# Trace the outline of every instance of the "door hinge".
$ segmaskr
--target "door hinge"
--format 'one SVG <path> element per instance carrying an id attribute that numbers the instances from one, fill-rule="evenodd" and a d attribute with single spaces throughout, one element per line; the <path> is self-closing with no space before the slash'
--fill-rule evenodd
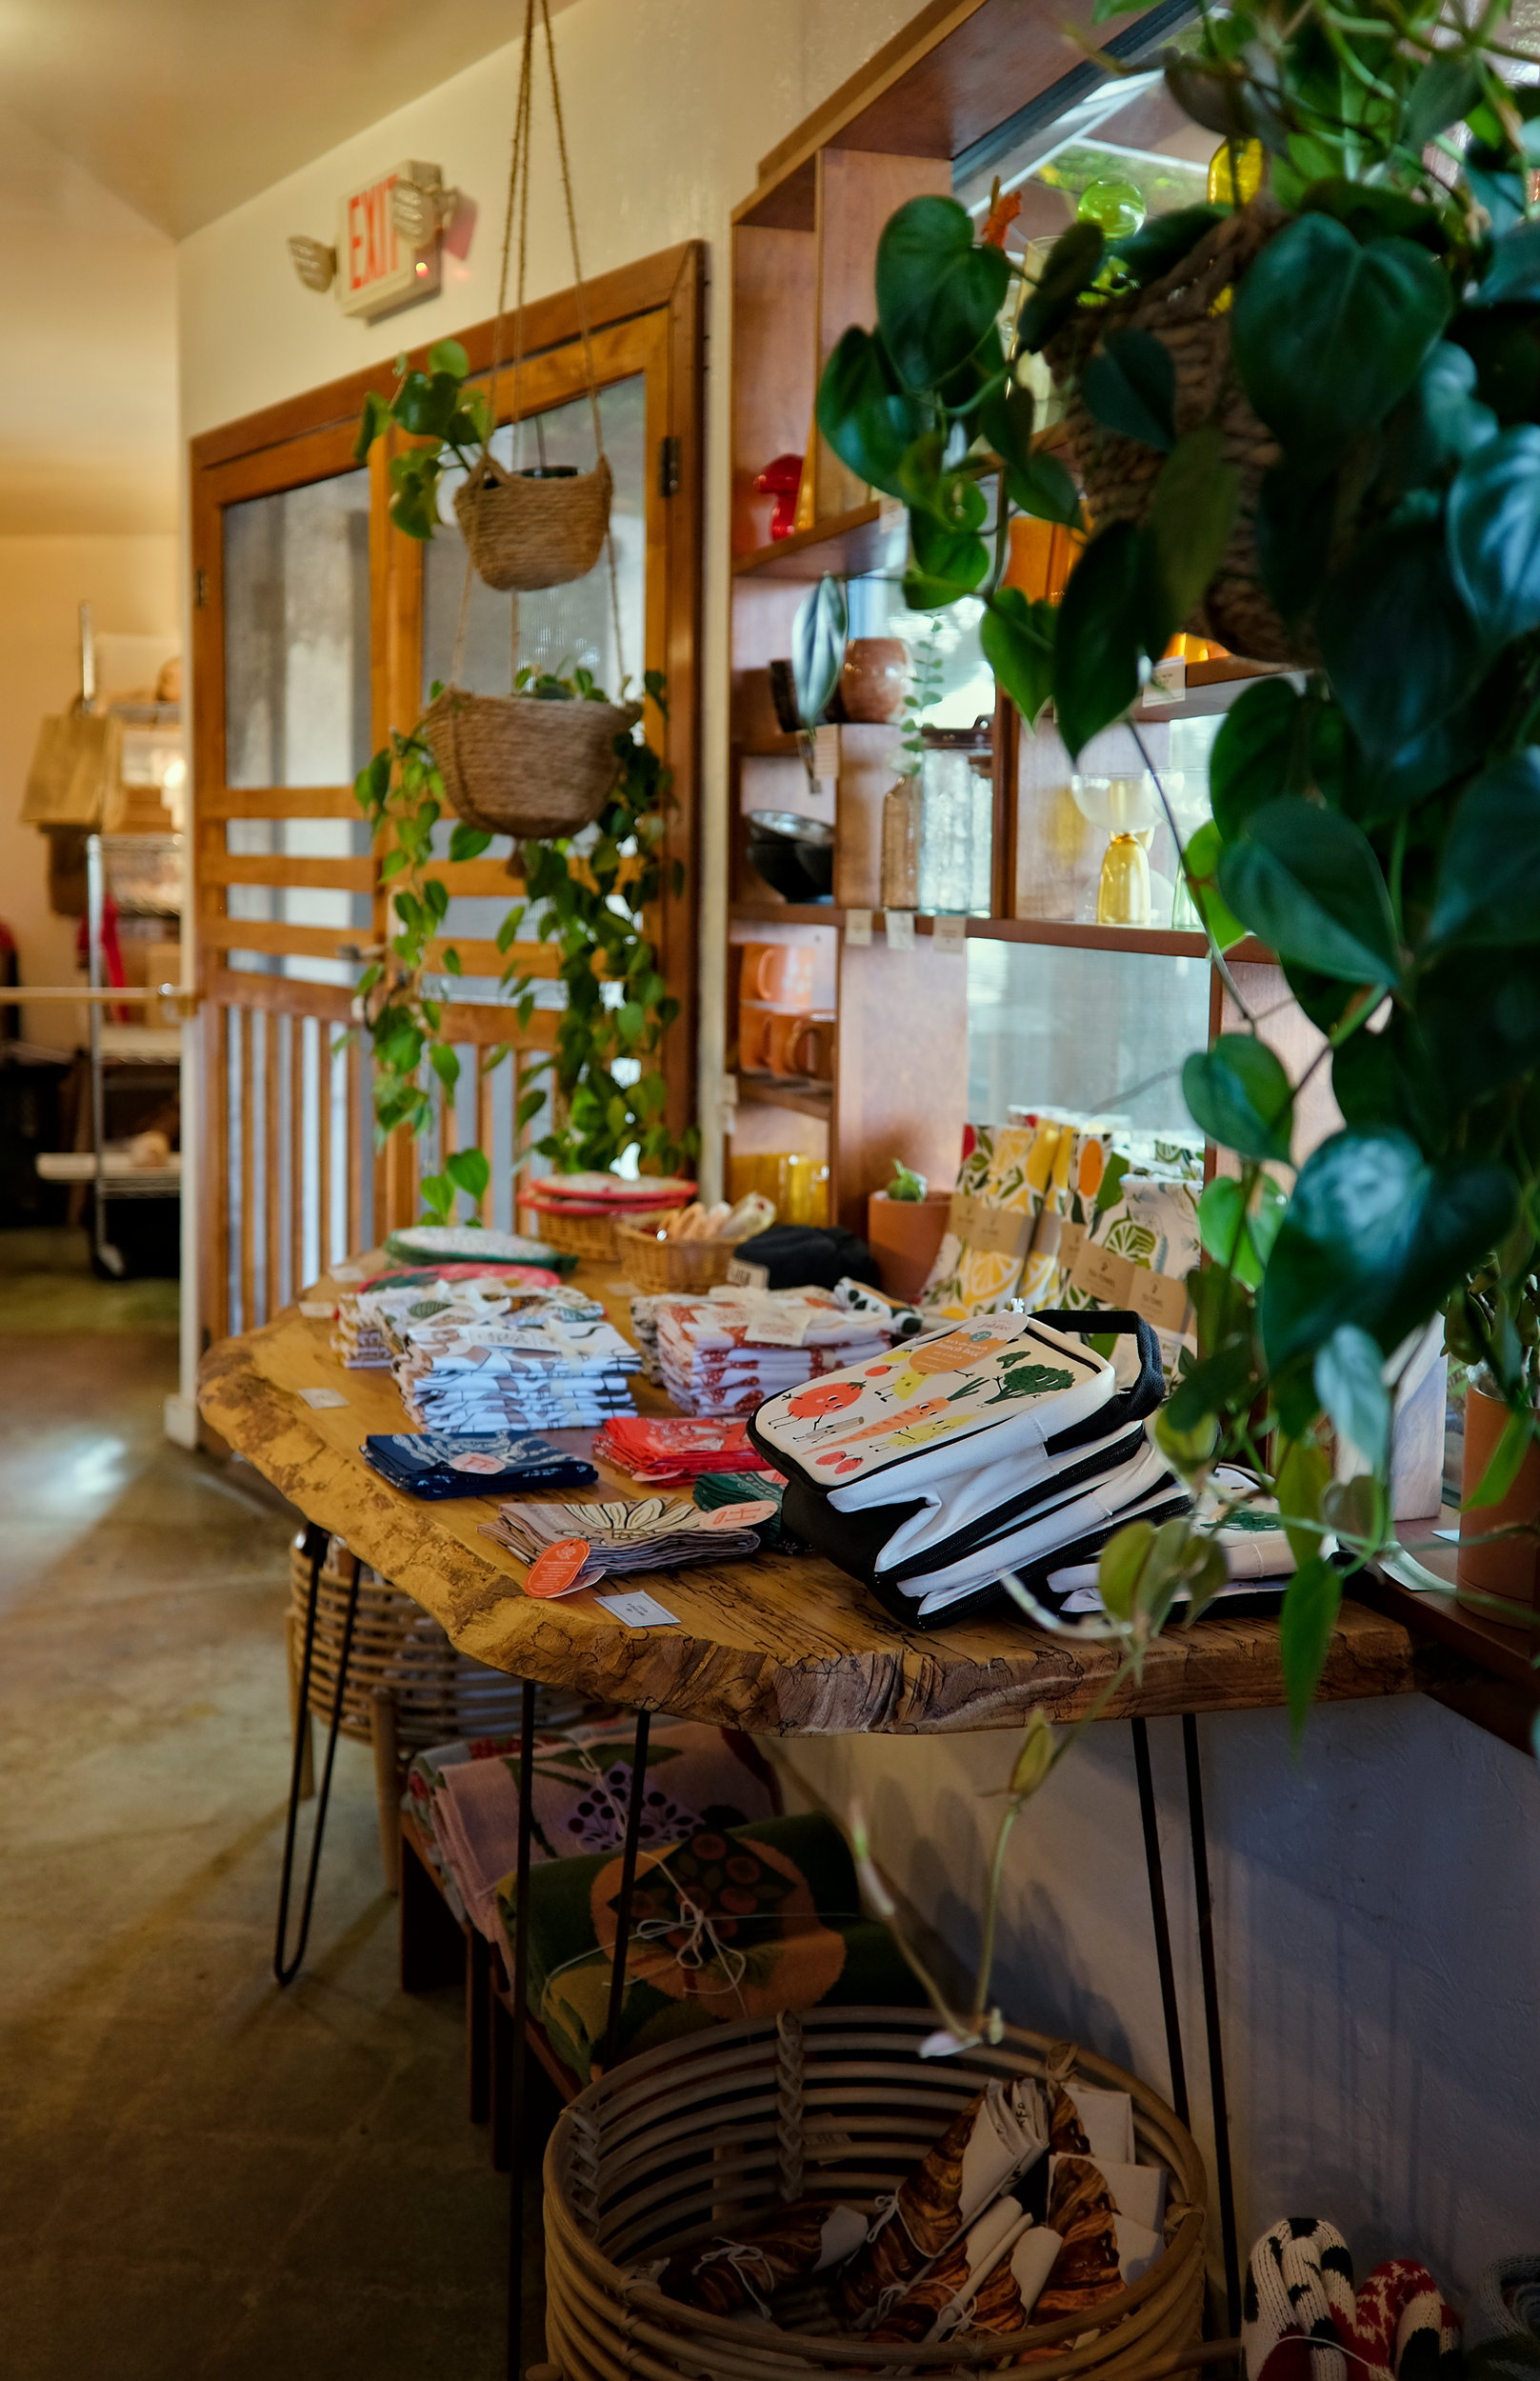
<path id="1" fill-rule="evenodd" d="M 681 441 L 676 435 L 667 435 L 660 441 L 659 461 L 659 492 L 665 498 L 670 498 L 678 493 L 682 479 Z"/>
<path id="2" fill-rule="evenodd" d="M 194 571 L 194 607 L 200 609 L 209 607 L 209 577 L 206 570 L 199 569 Z"/>

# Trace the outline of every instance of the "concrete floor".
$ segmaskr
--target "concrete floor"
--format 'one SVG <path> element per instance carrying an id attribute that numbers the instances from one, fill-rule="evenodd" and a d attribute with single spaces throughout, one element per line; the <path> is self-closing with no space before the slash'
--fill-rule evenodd
<path id="1" fill-rule="evenodd" d="M 382 1891 L 368 1750 L 342 1746 L 309 1962 L 296 1986 L 280 1994 L 268 1972 L 289 1750 L 281 1629 L 289 1522 L 255 1481 L 171 1448 L 160 1434 L 161 1401 L 176 1381 L 164 1303 L 146 1315 L 57 1248 L 69 1300 L 43 1296 L 17 1235 L 0 1235 L 0 1738 L 7 1769 L 0 1847 L 0 2372 L 7 2381 L 273 2381 L 487 2380 L 501 2370 L 504 2191 L 463 2111 L 461 2011 L 452 1991 L 407 1999 L 395 1987 L 395 1906 Z"/>

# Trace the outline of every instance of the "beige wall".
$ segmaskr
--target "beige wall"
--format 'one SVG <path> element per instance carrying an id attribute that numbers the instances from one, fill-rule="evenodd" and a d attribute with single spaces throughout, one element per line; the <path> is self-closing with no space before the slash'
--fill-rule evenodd
<path id="1" fill-rule="evenodd" d="M 161 635 L 176 618 L 177 540 L 169 532 L 138 535 L 0 535 L 0 917 L 18 940 L 23 984 L 68 984 L 75 980 L 75 921 L 53 916 L 48 904 L 46 837 L 18 819 L 23 789 L 41 718 L 68 707 L 78 691 L 78 604 L 88 598 L 102 635 Z M 24 1032 L 29 1040 L 52 1047 L 72 1048 L 78 1038 L 82 1013 L 76 1009 L 39 1003 L 24 1010 Z M 130 690 L 106 685 L 104 692 Z"/>

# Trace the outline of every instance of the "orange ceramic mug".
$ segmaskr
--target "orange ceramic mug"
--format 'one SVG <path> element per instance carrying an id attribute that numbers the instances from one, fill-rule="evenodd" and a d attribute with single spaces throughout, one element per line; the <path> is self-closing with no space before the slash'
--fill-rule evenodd
<path id="1" fill-rule="evenodd" d="M 829 1013 L 771 1012 L 766 1035 L 767 1061 L 772 1073 L 785 1077 L 806 1077 L 830 1081 L 832 1073 L 834 1018 Z"/>
<path id="2" fill-rule="evenodd" d="M 759 1001 L 786 1007 L 805 1007 L 812 996 L 816 952 L 810 944 L 749 943 L 743 946 L 740 999 L 747 1002 Z"/>
<path id="3" fill-rule="evenodd" d="M 770 1065 L 768 1044 L 769 1029 L 777 1012 L 767 1007 L 756 1005 L 747 1000 L 740 1002 L 738 1016 L 738 1064 L 747 1072 L 766 1072 Z"/>

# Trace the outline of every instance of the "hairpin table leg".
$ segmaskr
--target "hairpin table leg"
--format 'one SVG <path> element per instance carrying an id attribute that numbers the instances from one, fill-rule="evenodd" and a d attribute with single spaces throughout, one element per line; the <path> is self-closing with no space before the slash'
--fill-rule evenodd
<path id="1" fill-rule="evenodd" d="M 321 1777 L 297 1941 L 290 1957 L 286 1945 L 298 1809 L 309 1724 L 310 1680 L 321 1574 L 330 1539 L 327 1531 L 310 1524 L 304 1537 L 310 1571 L 300 1677 L 296 1702 L 294 1742 L 280 1887 L 272 1973 L 281 1987 L 290 1984 L 300 1969 L 307 1945 L 324 1834 L 336 1747 L 341 1725 L 357 1606 L 361 1565 L 356 1555 L 351 1558 L 342 1645 Z"/>
<path id="2" fill-rule="evenodd" d="M 1184 1713 L 1182 1721 L 1202 1985 L 1215 2151 L 1215 2160 L 1230 2331 L 1237 2332 L 1241 2314 L 1241 2283 L 1231 2155 L 1224 2068 L 1210 1878 L 1210 1874 L 1198 1736 L 1194 1715 Z"/>
<path id="3" fill-rule="evenodd" d="M 522 1684 L 519 1758 L 519 1799 L 511 1986 L 510 2202 L 507 2371 L 510 2381 L 519 2381 L 523 2369 L 526 2163 L 525 2121 L 528 2103 L 529 1893 L 532 1856 L 532 1818 L 536 1684 L 527 1679 Z"/>
<path id="4" fill-rule="evenodd" d="M 646 1789 L 650 1713 L 644 1710 L 637 1712 L 630 1795 L 622 1855 L 622 1871 L 616 1909 L 616 1929 L 612 1957 L 612 1974 L 603 2060 L 605 2072 L 614 2066 L 618 2052 L 625 1994 L 631 1913 L 640 1834 L 641 1820 Z"/>
<path id="5" fill-rule="evenodd" d="M 1183 2046 L 1150 1761 L 1147 1720 L 1136 1716 L 1130 1723 L 1161 1998 L 1167 2042 L 1172 2109 L 1185 2125 L 1189 2119 L 1189 2102 Z"/>

